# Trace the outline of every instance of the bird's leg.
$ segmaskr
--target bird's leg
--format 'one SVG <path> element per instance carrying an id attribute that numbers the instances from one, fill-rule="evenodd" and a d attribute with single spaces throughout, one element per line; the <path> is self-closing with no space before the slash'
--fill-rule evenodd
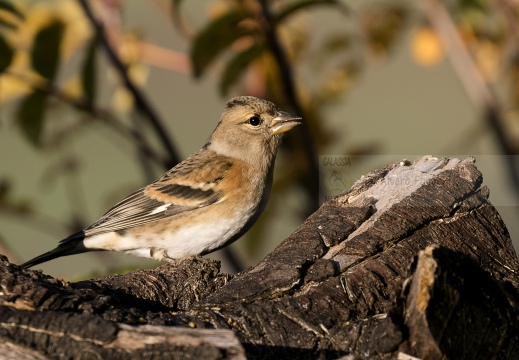
<path id="1" fill-rule="evenodd" d="M 150 257 L 155 260 L 160 261 L 168 261 L 164 259 L 169 259 L 166 254 L 166 250 L 162 248 L 157 248 L 154 247 L 150 248 Z"/>
<path id="2" fill-rule="evenodd" d="M 184 261 L 187 259 L 193 260 L 197 257 L 195 256 L 189 256 L 181 258 L 173 258 L 169 257 L 166 250 L 162 250 L 164 251 L 161 251 L 162 257 L 160 260 L 161 261 L 167 263 L 171 265 L 177 265 L 179 262 Z"/>

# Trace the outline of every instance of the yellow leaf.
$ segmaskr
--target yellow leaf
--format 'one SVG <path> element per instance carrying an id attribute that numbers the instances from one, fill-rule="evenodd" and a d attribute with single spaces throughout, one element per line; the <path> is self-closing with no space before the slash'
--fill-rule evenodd
<path id="1" fill-rule="evenodd" d="M 149 67 L 138 63 L 136 63 L 131 65 L 128 69 L 128 75 L 131 80 L 136 84 L 140 86 L 143 86 L 146 82 L 148 78 L 149 72 Z"/>
<path id="2" fill-rule="evenodd" d="M 112 100 L 113 106 L 116 111 L 121 114 L 125 114 L 129 113 L 132 109 L 134 105 L 134 100 L 132 95 L 126 88 L 122 87 L 118 87 L 115 91 Z"/>
<path id="3" fill-rule="evenodd" d="M 33 89 L 27 84 L 27 82 L 20 78 L 9 74 L 3 74 L 0 78 L 0 104 L 8 102 L 23 95 L 29 94 Z"/>
<path id="4" fill-rule="evenodd" d="M 74 75 L 69 79 L 65 82 L 62 88 L 63 93 L 72 98 L 78 99 L 82 96 L 83 92 L 83 89 L 80 77 L 78 75 Z"/>
<path id="5" fill-rule="evenodd" d="M 411 50 L 413 59 L 421 66 L 431 66 L 435 65 L 441 61 L 445 54 L 443 46 L 437 34 L 429 27 L 424 26 L 417 30 L 412 37 Z"/>
<path id="6" fill-rule="evenodd" d="M 63 0 L 58 0 L 55 9 L 56 15 L 65 25 L 65 30 L 61 48 L 62 55 L 66 58 L 70 58 L 77 51 L 82 48 L 85 44 L 92 36 L 92 28 L 88 20 L 84 14 L 77 1 Z"/>
<path id="7" fill-rule="evenodd" d="M 36 2 L 26 9 L 24 25 L 19 27 L 17 31 L 13 33 L 13 43 L 17 47 L 23 49 L 27 49 L 31 48 L 35 35 L 42 29 L 57 20 L 63 23 L 65 26 L 62 43 L 60 49 L 61 55 L 68 58 L 84 45 L 85 42 L 91 37 L 92 31 L 89 23 L 76 1 L 64 0 L 53 0 L 55 1 Z"/>
<path id="8" fill-rule="evenodd" d="M 139 62 L 141 58 L 141 48 L 140 46 L 141 38 L 135 33 L 130 32 L 124 36 L 121 40 L 122 40 L 118 45 L 118 52 L 121 59 L 125 64 L 131 64 Z"/>
<path id="9" fill-rule="evenodd" d="M 37 80 L 41 78 L 31 70 L 29 66 L 29 55 L 27 51 L 15 51 L 13 59 L 10 68 L 10 72 L 17 75 L 13 75 L 9 73 L 5 73 L 0 76 L 0 104 L 13 100 L 21 96 L 29 94 L 32 90 L 32 88 L 24 77 L 26 77 L 32 80 Z M 19 74 L 23 76 L 16 76 Z"/>
<path id="10" fill-rule="evenodd" d="M 478 67 L 482 75 L 487 82 L 493 82 L 497 80 L 501 67 L 501 56 L 500 52 L 499 47 L 495 44 L 488 40 L 482 40 L 478 45 L 475 51 L 475 59 Z"/>

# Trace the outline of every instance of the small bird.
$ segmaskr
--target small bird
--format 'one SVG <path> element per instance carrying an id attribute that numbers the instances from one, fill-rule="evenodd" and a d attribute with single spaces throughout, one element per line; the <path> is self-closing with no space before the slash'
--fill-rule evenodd
<path id="1" fill-rule="evenodd" d="M 118 203 L 91 226 L 62 240 L 56 248 L 22 264 L 26 268 L 60 257 L 91 251 L 111 250 L 167 262 L 184 257 L 210 253 L 238 239 L 252 226 L 266 206 L 272 183 L 275 158 L 281 139 L 281 134 L 300 124 L 301 118 L 279 110 L 272 102 L 249 96 L 239 96 L 228 101 L 218 125 L 202 148 L 171 169 L 156 181 L 130 195 Z"/>

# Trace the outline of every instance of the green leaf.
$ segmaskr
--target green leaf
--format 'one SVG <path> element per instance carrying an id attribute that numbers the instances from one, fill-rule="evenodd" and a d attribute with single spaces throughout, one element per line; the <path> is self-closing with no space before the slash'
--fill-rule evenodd
<path id="1" fill-rule="evenodd" d="M 5 70 L 11 63 L 13 56 L 14 52 L 13 50 L 2 36 L 0 34 L 0 74 L 5 71 Z"/>
<path id="2" fill-rule="evenodd" d="M 249 64 L 260 56 L 265 49 L 263 45 L 258 44 L 254 44 L 245 50 L 237 54 L 229 61 L 222 76 L 220 84 L 220 91 L 222 95 L 227 95 L 229 88 L 234 84 L 237 79 Z"/>
<path id="3" fill-rule="evenodd" d="M 19 126 L 23 133 L 32 144 L 36 146 L 40 146 L 41 135 L 43 127 L 44 115 L 45 108 L 47 97 L 47 95 L 44 91 L 36 90 L 26 97 L 22 102 L 17 113 L 17 118 Z"/>
<path id="4" fill-rule="evenodd" d="M 277 13 L 274 18 L 274 23 L 277 24 L 281 22 L 291 15 L 300 10 L 307 8 L 311 6 L 320 5 L 333 5 L 339 7 L 339 9 L 346 13 L 348 12 L 348 8 L 341 1 L 335 0 L 302 0 L 300 1 L 294 2 L 286 6 Z"/>
<path id="5" fill-rule="evenodd" d="M 245 13 L 233 10 L 208 24 L 197 36 L 193 42 L 193 46 L 191 50 L 191 60 L 193 64 L 194 72 L 195 76 L 200 76 L 207 67 L 222 51 L 233 43 L 237 39 L 245 35 L 252 34 L 252 30 L 239 27 L 238 24 L 246 18 Z"/>
<path id="6" fill-rule="evenodd" d="M 42 76 L 50 80 L 54 78 L 58 68 L 60 57 L 60 46 L 64 30 L 64 24 L 59 21 L 55 21 L 48 26 L 39 31 L 39 32 L 36 36 L 31 53 L 31 59 L 33 68 Z"/>
<path id="7" fill-rule="evenodd" d="M 24 19 L 24 15 L 16 8 L 9 2 L 4 0 L 0 0 L 0 10 L 4 10 L 9 12 L 21 19 L 23 20 Z"/>
<path id="8" fill-rule="evenodd" d="M 83 87 L 84 95 L 86 101 L 89 106 L 93 106 L 95 102 L 96 82 L 96 54 L 97 46 L 99 43 L 99 36 L 94 35 L 89 44 L 86 53 L 83 63 L 81 74 L 81 82 Z"/>

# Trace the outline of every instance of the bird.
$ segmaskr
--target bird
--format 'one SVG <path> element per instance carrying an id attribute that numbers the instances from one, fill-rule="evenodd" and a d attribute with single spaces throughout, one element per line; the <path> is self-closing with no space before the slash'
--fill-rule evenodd
<path id="1" fill-rule="evenodd" d="M 159 179 L 129 195 L 110 209 L 98 220 L 88 227 L 60 241 L 57 247 L 22 264 L 22 268 L 28 268 L 60 257 L 92 251 L 116 251 L 160 261 L 173 263 L 177 259 L 213 252 L 240 238 L 255 223 L 267 204 L 273 180 L 273 173 L 276 154 L 282 138 L 282 134 L 300 124 L 301 117 L 282 111 L 270 101 L 250 96 L 238 96 L 228 101 L 216 127 L 203 147 L 165 173 Z"/>

